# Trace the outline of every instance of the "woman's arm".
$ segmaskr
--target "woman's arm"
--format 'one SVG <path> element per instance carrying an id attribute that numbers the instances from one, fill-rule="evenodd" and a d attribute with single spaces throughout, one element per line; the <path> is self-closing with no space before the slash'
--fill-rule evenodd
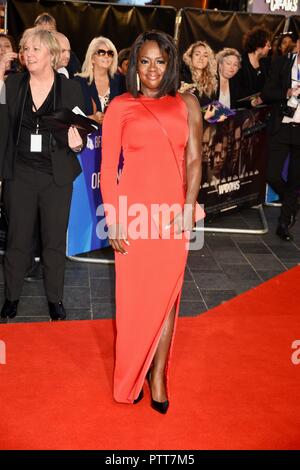
<path id="1" fill-rule="evenodd" d="M 10 66 L 11 62 L 18 57 L 17 53 L 13 52 L 7 52 L 9 53 L 5 53 L 1 58 L 0 63 L 0 81 L 4 81 L 5 75 L 7 70 Z"/>
<path id="2" fill-rule="evenodd" d="M 190 225 L 194 222 L 191 216 L 191 210 L 193 212 L 200 188 L 202 172 L 202 137 L 203 129 L 201 109 L 198 101 L 196 97 L 189 93 L 185 93 L 181 95 L 185 102 L 188 109 L 188 118 L 189 136 L 185 152 L 187 183 L 187 189 L 185 202 L 184 221 L 183 230 L 190 230 L 194 227 Z"/>
<path id="3" fill-rule="evenodd" d="M 122 107 L 122 102 L 116 98 L 112 101 L 105 114 L 102 133 L 102 158 L 100 176 L 100 185 L 103 201 L 107 225 L 108 225 L 108 234 L 112 248 L 125 255 L 126 251 L 124 244 L 129 244 L 119 220 L 117 173 L 122 144 L 121 140 L 123 124 Z"/>

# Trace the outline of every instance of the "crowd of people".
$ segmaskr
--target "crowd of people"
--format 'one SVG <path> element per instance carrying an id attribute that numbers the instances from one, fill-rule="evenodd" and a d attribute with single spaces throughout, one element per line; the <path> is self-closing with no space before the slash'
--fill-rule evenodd
<path id="1" fill-rule="evenodd" d="M 4 262 L 5 284 L 5 301 L 1 311 L 1 318 L 14 318 L 17 313 L 23 282 L 32 263 L 36 241 L 40 237 L 46 294 L 51 320 L 64 320 L 66 316 L 63 300 L 66 237 L 73 182 L 81 170 L 76 154 L 84 148 L 86 141 L 72 125 L 68 128 L 64 144 L 57 140 L 43 123 L 43 115 L 65 108 L 72 110 L 77 107 L 87 116 L 103 126 L 101 187 L 105 208 L 113 206 L 115 218 L 106 210 L 109 241 L 115 252 L 117 315 L 116 363 L 114 381 L 114 395 L 117 402 L 136 403 L 143 398 L 143 385 L 146 377 L 150 386 L 153 409 L 166 414 L 168 407 L 168 371 L 170 352 L 179 304 L 187 255 L 186 238 L 163 238 L 158 224 L 156 236 L 133 240 L 118 211 L 119 198 L 125 195 L 131 205 L 142 203 L 148 211 L 153 203 L 179 204 L 181 210 L 171 221 L 170 226 L 176 227 L 176 234 L 190 232 L 193 228 L 202 169 L 205 180 L 216 187 L 221 178 L 226 164 L 227 148 L 231 149 L 231 158 L 226 170 L 237 176 L 245 173 L 253 150 L 241 146 L 245 129 L 252 128 L 251 115 L 237 129 L 229 125 L 227 135 L 217 136 L 216 127 L 210 125 L 219 103 L 227 110 L 243 108 L 253 109 L 264 104 L 272 105 L 269 129 L 271 134 L 267 178 L 279 195 L 282 205 L 277 231 L 282 240 L 292 240 L 290 228 L 295 222 L 299 206 L 297 196 L 300 185 L 300 114 L 299 97 L 300 43 L 288 35 L 282 35 L 276 43 L 266 29 L 258 27 L 245 34 L 241 51 L 226 47 L 216 54 L 207 42 L 200 40 L 190 45 L 180 61 L 174 40 L 165 33 L 154 31 L 141 34 L 131 47 L 118 52 L 110 38 L 101 36 L 91 39 L 82 66 L 71 48 L 69 39 L 57 29 L 55 18 L 44 12 L 36 20 L 32 27 L 24 31 L 17 50 L 13 37 L 6 34 L 0 34 L 0 99 L 1 113 L 0 172 L 4 205 L 8 218 L 8 234 Z M 286 181 L 282 177 L 282 167 L 289 156 L 289 169 Z M 221 113 L 217 121 L 221 123 L 227 116 Z M 121 149 L 123 153 L 123 167 L 119 167 Z M 202 133 L 202 118 L 206 124 Z"/>

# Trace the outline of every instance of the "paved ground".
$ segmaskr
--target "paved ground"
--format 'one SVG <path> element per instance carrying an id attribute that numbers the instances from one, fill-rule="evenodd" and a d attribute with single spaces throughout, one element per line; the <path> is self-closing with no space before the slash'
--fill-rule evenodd
<path id="1" fill-rule="evenodd" d="M 300 220 L 293 229 L 294 242 L 283 242 L 274 234 L 279 208 L 269 207 L 264 208 L 269 227 L 269 233 L 261 236 L 254 235 L 236 234 L 205 233 L 205 242 L 202 250 L 190 252 L 187 266 L 180 310 L 180 315 L 193 316 L 200 314 L 217 305 L 251 288 L 300 263 Z M 114 265 L 105 265 L 81 263 L 67 261 L 64 303 L 67 310 L 69 320 L 109 318 L 113 316 L 115 311 L 114 300 Z M 20 301 L 18 316 L 9 323 L 22 322 L 49 321 L 46 299 L 44 293 L 43 280 L 32 283 L 24 283 L 23 295 Z M 227 214 L 206 225 L 212 227 L 260 228 L 261 224 L 256 210 L 250 209 L 234 214 Z M 93 252 L 92 256 L 112 258 L 111 250 L 102 250 L 100 254 Z M 1 269 L 0 274 L 0 300 L 3 301 L 3 274 Z"/>

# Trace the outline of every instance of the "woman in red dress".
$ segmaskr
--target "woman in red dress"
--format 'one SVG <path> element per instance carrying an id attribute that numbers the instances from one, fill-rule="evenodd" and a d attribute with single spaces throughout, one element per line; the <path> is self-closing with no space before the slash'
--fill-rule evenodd
<path id="1" fill-rule="evenodd" d="M 178 94 L 179 70 L 176 47 L 170 36 L 157 30 L 140 34 L 132 47 L 127 78 L 128 93 L 115 98 L 111 103 L 105 115 L 103 126 L 101 185 L 110 242 L 115 252 L 116 284 L 116 321 L 117 325 L 116 358 L 114 377 L 114 399 L 123 403 L 137 403 L 143 396 L 143 384 L 147 375 L 151 393 L 151 405 L 157 412 L 166 413 L 169 407 L 168 370 L 173 335 L 177 318 L 188 250 L 188 236 L 193 226 L 193 213 L 200 186 L 201 176 L 201 158 L 202 124 L 201 111 L 197 99 L 189 93 Z M 162 234 L 153 210 L 162 204 L 170 206 L 176 204 L 181 209 L 171 223 L 173 230 L 170 236 Z M 121 149 L 124 157 L 124 164 L 121 176 L 116 178 Z M 126 208 L 121 206 L 126 200 Z"/>

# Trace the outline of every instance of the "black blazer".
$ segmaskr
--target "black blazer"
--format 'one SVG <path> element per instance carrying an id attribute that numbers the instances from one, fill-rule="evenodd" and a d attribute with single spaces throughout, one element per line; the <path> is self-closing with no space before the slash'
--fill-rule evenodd
<path id="1" fill-rule="evenodd" d="M 94 114 L 93 108 L 92 99 L 96 105 L 97 111 L 102 112 L 101 105 L 94 80 L 89 86 L 87 79 L 82 77 L 77 76 L 73 78 L 81 84 L 86 106 L 86 112 L 88 116 Z M 116 73 L 112 79 L 109 75 L 110 97 L 110 101 L 115 97 L 120 95 L 126 92 L 126 85 L 125 78 L 123 75 Z"/>
<path id="2" fill-rule="evenodd" d="M 230 102 L 230 108 L 233 109 L 242 108 L 241 104 L 239 104 L 237 100 L 241 98 L 242 93 L 241 92 L 240 82 L 236 74 L 233 78 L 229 79 Z M 220 83 L 219 74 L 218 77 L 218 86 L 216 94 L 216 100 L 220 99 L 219 98 L 220 88 Z"/>
<path id="3" fill-rule="evenodd" d="M 29 76 L 28 72 L 23 72 L 10 75 L 5 82 L 6 90 L 6 105 L 1 105 L 0 114 L 1 112 L 0 124 L 9 129 L 3 133 L 1 129 L 0 161 L 0 177 L 7 179 L 13 179 L 14 175 L 14 165 L 16 157 L 18 143 L 26 96 L 29 85 Z M 65 148 L 58 146 L 54 138 L 50 138 L 50 147 L 54 181 L 59 187 L 70 183 L 81 173 L 81 167 L 75 153 L 68 147 Z M 64 108 L 73 109 L 76 105 L 86 113 L 84 100 L 80 85 L 73 80 L 68 79 L 62 75 L 55 73 L 55 109 Z"/>
<path id="4" fill-rule="evenodd" d="M 269 74 L 270 66 L 270 60 L 267 58 L 262 58 L 259 62 L 260 68 L 259 70 L 260 74 L 258 79 L 257 72 L 252 66 L 249 60 L 248 54 L 244 53 L 242 56 L 241 68 L 239 70 L 236 77 L 240 84 L 241 90 L 241 98 L 249 96 L 256 93 L 261 92 L 266 82 L 267 78 Z"/>
<path id="5" fill-rule="evenodd" d="M 272 105 L 271 118 L 268 125 L 269 131 L 273 134 L 278 132 L 283 116 L 283 110 L 287 103 L 287 91 L 291 86 L 291 74 L 293 63 L 297 56 L 291 54 L 279 56 L 273 60 L 269 77 L 265 84 L 262 94 L 262 98 L 265 103 Z"/>

